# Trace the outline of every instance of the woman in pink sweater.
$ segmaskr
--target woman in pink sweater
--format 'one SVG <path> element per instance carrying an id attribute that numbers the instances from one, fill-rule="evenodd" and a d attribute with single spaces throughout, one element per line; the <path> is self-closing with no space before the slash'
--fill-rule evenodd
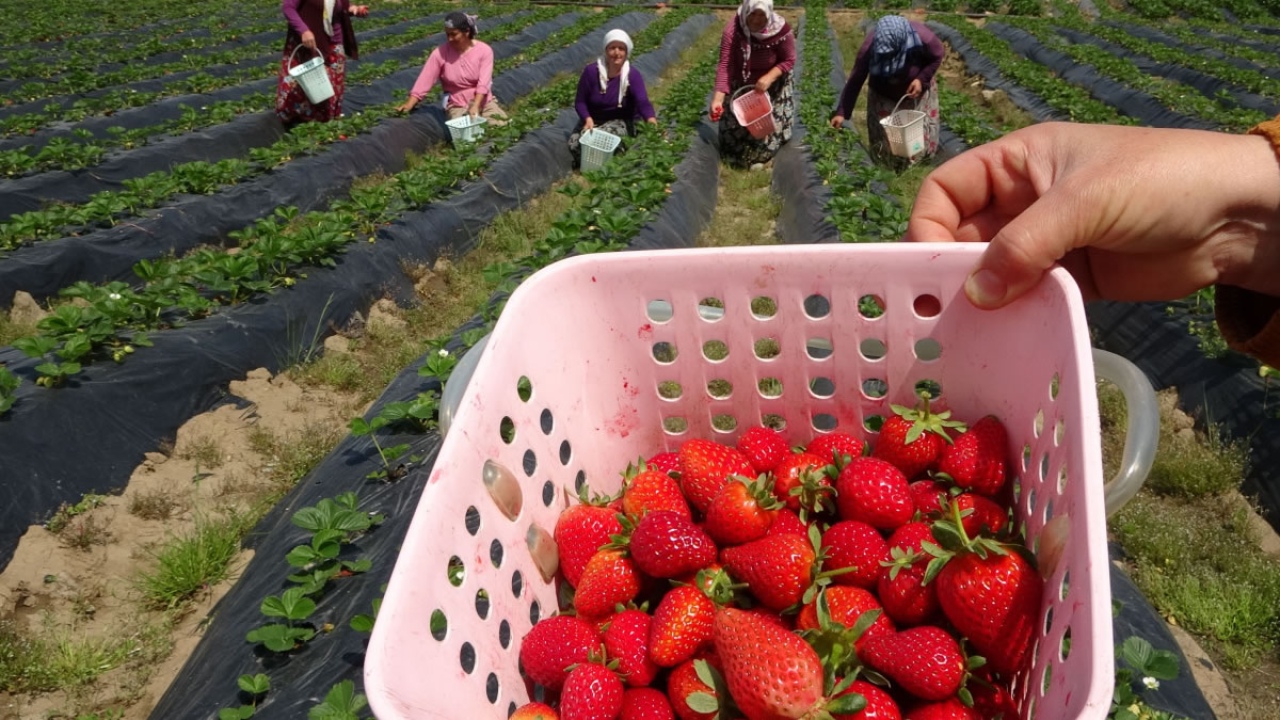
<path id="1" fill-rule="evenodd" d="M 734 166 L 745 167 L 769 162 L 784 142 L 790 139 L 795 111 L 792 93 L 792 70 L 796 62 L 795 37 L 786 21 L 774 12 L 772 0 L 743 0 L 734 19 L 728 23 L 722 35 L 720 58 L 710 112 L 712 121 L 719 121 L 720 156 Z M 739 89 L 744 93 L 767 93 L 772 104 L 774 132 L 758 140 L 737 121 L 731 107 L 726 107 Z"/>
<path id="2" fill-rule="evenodd" d="M 476 17 L 459 12 L 451 12 L 446 16 L 444 24 L 447 42 L 432 51 L 411 91 L 409 99 L 397 108 L 401 112 L 409 112 L 427 96 L 438 80 L 445 94 L 444 107 L 447 118 L 451 120 L 467 115 L 473 117 L 484 116 L 492 125 L 503 125 L 507 116 L 491 92 L 494 64 L 493 50 L 489 45 L 476 39 Z"/>

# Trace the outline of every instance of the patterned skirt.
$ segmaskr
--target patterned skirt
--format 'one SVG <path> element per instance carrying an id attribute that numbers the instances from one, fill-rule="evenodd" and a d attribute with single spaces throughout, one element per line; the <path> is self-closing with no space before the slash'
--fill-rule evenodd
<path id="1" fill-rule="evenodd" d="M 623 138 L 614 152 L 615 155 L 620 155 L 626 152 L 627 139 L 635 134 L 634 125 L 620 119 L 615 119 L 596 125 L 595 128 Z M 573 167 L 578 168 L 581 162 L 581 150 L 580 139 L 582 132 L 582 125 L 581 120 L 578 127 L 568 138 L 568 147 L 573 158 Z"/>
<path id="2" fill-rule="evenodd" d="M 746 128 L 739 124 L 731 108 L 729 98 L 726 99 L 724 112 L 719 122 L 719 141 L 721 158 L 731 165 L 737 167 L 745 167 L 770 161 L 782 145 L 790 139 L 795 113 L 791 73 L 786 73 L 772 84 L 768 92 L 773 109 L 774 132 L 763 139 L 755 139 Z"/>
<path id="3" fill-rule="evenodd" d="M 329 100 L 317 105 L 310 103 L 300 83 L 289 76 L 290 59 L 298 42 L 287 41 L 284 49 L 277 88 L 275 111 L 282 121 L 288 125 L 304 122 L 326 122 L 341 116 L 345 81 L 345 53 L 342 46 L 337 45 L 325 56 L 326 68 L 335 93 Z M 304 49 L 296 57 L 301 58 L 300 62 L 314 55 Z"/>
<path id="4" fill-rule="evenodd" d="M 880 160 L 893 159 L 886 134 L 880 120 L 891 115 L 901 98 L 883 96 L 868 88 L 867 101 L 867 126 L 871 155 Z M 903 100 L 898 109 L 909 110 L 919 110 L 925 112 L 924 124 L 925 156 L 933 156 L 938 149 L 940 121 L 936 82 L 925 89 L 920 98 Z"/>

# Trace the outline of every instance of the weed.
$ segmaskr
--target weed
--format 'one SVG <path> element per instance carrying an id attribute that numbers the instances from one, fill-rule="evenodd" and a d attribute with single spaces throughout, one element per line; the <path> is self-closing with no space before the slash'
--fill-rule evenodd
<path id="1" fill-rule="evenodd" d="M 308 423 L 301 430 L 283 435 L 278 434 L 260 425 L 255 425 L 250 431 L 248 440 L 252 450 L 268 460 L 261 471 L 281 495 L 295 484 L 322 460 L 341 438 L 341 431 L 315 423 Z"/>
<path id="2" fill-rule="evenodd" d="M 198 436 L 190 439 L 177 453 L 177 457 L 182 460 L 191 461 L 206 469 L 215 469 L 221 466 L 225 460 L 221 445 L 216 438 L 209 436 Z"/>
<path id="3" fill-rule="evenodd" d="M 59 533 L 61 541 L 68 547 L 88 552 L 94 545 L 105 545 L 113 537 L 107 526 L 95 517 L 90 515 L 81 517 L 70 522 Z"/>
<path id="4" fill-rule="evenodd" d="M 165 520 L 172 516 L 179 507 L 178 501 L 170 494 L 161 490 L 141 492 L 130 497 L 127 510 L 131 514 L 141 519 L 148 520 Z"/>
<path id="5" fill-rule="evenodd" d="M 91 493 L 83 496 L 81 500 L 73 505 L 63 503 L 53 516 L 45 524 L 45 528 L 51 532 L 59 534 L 68 526 L 72 519 L 87 512 L 92 509 L 101 505 L 105 502 L 107 496 Z"/>
<path id="6" fill-rule="evenodd" d="M 187 534 L 173 539 L 154 552 L 154 568 L 139 575 L 136 583 L 147 606 L 157 609 L 177 608 L 206 588 L 230 577 L 232 562 L 239 552 L 241 536 L 249 528 L 245 517 L 231 516 L 223 519 L 202 521 Z"/>

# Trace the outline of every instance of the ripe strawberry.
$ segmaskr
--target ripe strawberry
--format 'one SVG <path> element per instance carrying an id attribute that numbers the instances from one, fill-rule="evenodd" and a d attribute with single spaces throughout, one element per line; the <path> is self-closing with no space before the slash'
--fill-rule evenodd
<path id="1" fill-rule="evenodd" d="M 642 589 L 642 577 L 634 561 L 623 550 L 607 548 L 599 551 L 587 562 L 574 596 L 574 607 L 578 614 L 590 618 L 601 618 L 611 613 L 617 605 L 625 605 L 633 600 Z"/>
<path id="2" fill-rule="evenodd" d="M 529 702 L 519 707 L 507 720 L 558 720 L 558 715 L 555 709 L 543 703 L 537 702 Z"/>
<path id="3" fill-rule="evenodd" d="M 914 479 L 936 463 L 945 446 L 952 442 L 950 430 L 964 431 L 963 423 L 950 420 L 950 410 L 934 414 L 929 408 L 929 396 L 923 393 L 921 403 L 916 409 L 897 405 L 890 405 L 895 414 L 885 419 L 871 455 L 889 462 L 899 468 L 908 479 Z"/>
<path id="4" fill-rule="evenodd" d="M 822 547 L 825 554 L 823 569 L 829 571 L 850 569 L 850 571 L 832 577 L 834 584 L 873 589 L 883 571 L 881 563 L 889 557 L 889 546 L 877 530 L 869 524 L 855 520 L 845 520 L 831 525 L 822 535 Z"/>
<path id="5" fill-rule="evenodd" d="M 776 513 L 766 535 L 785 534 L 794 534 L 808 537 L 808 527 L 795 512 L 787 508 L 780 508 Z"/>
<path id="6" fill-rule="evenodd" d="M 625 691 L 623 697 L 623 704 L 619 720 L 675 720 L 675 715 L 667 696 L 657 689 L 651 688 L 632 688 Z"/>
<path id="7" fill-rule="evenodd" d="M 860 650 L 860 656 L 868 665 L 884 674 L 913 696 L 926 701 L 938 701 L 954 696 L 961 687 L 967 674 L 967 662 L 958 642 L 947 632 L 935 626 L 921 625 L 890 634 L 868 638 Z"/>
<path id="8" fill-rule="evenodd" d="M 732 577 L 745 583 L 761 605 L 777 613 L 800 602 L 804 593 L 814 580 L 815 552 L 810 538 L 787 534 L 780 534 L 765 537 L 742 545 L 726 548 L 721 551 L 721 561 Z"/>
<path id="9" fill-rule="evenodd" d="M 803 507 L 812 514 L 833 510 L 831 480 L 826 472 L 827 464 L 820 456 L 806 452 L 792 454 L 783 459 L 774 470 L 774 494 L 780 500 L 793 512 L 800 512 Z"/>
<path id="10" fill-rule="evenodd" d="M 877 686 L 862 680 L 855 680 L 847 689 L 836 696 L 840 697 L 851 694 L 857 694 L 863 697 L 865 704 L 861 710 L 851 713 L 844 713 L 832 712 L 833 720 L 903 720 L 897 703 L 889 693 Z"/>
<path id="11" fill-rule="evenodd" d="M 680 465 L 680 484 L 687 500 L 693 508 L 704 513 L 714 497 L 733 475 L 755 477 L 754 467 L 735 448 L 704 439 L 691 439 L 682 444 L 678 452 Z"/>
<path id="12" fill-rule="evenodd" d="M 718 702 L 722 699 L 716 689 L 717 682 L 706 682 L 700 677 L 700 673 L 709 679 L 719 674 L 714 663 L 708 659 L 687 660 L 673 669 L 667 679 L 667 694 L 673 710 L 680 720 L 717 720 L 719 716 L 718 710 L 696 711 L 690 704 L 690 696 L 696 693 L 708 695 Z"/>
<path id="13" fill-rule="evenodd" d="M 1015 720 L 1019 717 L 1018 706 L 1007 684 L 993 680 L 991 668 L 984 666 L 975 669 L 974 674 L 978 681 L 969 683 L 969 688 L 973 702 L 973 707 L 984 720 Z"/>
<path id="14" fill-rule="evenodd" d="M 648 467 L 636 468 L 632 466 L 624 475 L 624 484 L 622 496 L 622 509 L 627 515 L 638 518 L 649 512 L 661 510 L 674 512 L 691 518 L 691 511 L 677 480 L 666 473 Z"/>
<path id="15" fill-rule="evenodd" d="M 753 476 L 773 471 L 776 466 L 787 456 L 791 454 L 791 449 L 781 434 L 776 430 L 763 426 L 754 426 L 745 430 L 736 443 L 736 448 L 750 463 L 755 471 Z"/>
<path id="16" fill-rule="evenodd" d="M 651 661 L 658 667 L 674 667 L 690 659 L 711 640 L 713 622 L 716 610 L 715 603 L 698 588 L 692 585 L 680 585 L 669 590 L 659 603 L 653 615 L 647 644 Z"/>
<path id="17" fill-rule="evenodd" d="M 533 626 L 523 640 L 519 652 L 519 660 L 526 676 L 533 682 L 555 691 L 561 688 L 567 676 L 567 667 L 586 661 L 590 652 L 600 646 L 599 634 L 595 626 L 574 615 L 556 615 L 542 620 Z"/>
<path id="18" fill-rule="evenodd" d="M 693 523 L 690 518 L 671 511 L 653 511 L 642 517 L 631 532 L 627 542 L 631 556 L 641 571 L 654 578 L 672 578 L 691 573 L 708 566 L 716 560 L 717 549 L 713 541 L 702 528 Z"/>
<path id="19" fill-rule="evenodd" d="M 612 615 L 602 633 L 602 639 L 606 657 L 617 661 L 617 671 L 629 687 L 644 687 L 651 684 L 659 669 L 649 658 L 649 639 L 652 620 L 648 613 L 637 609 L 627 609 Z"/>
<path id="20" fill-rule="evenodd" d="M 998 536 L 1010 522 L 1009 512 L 1006 508 L 990 498 L 970 492 L 961 492 L 950 497 L 946 502 L 957 506 L 966 534 L 970 537 L 977 537 L 981 535 Z M 949 514 L 949 509 L 944 505 L 944 512 Z"/>
<path id="21" fill-rule="evenodd" d="M 918 704 L 908 710 L 904 720 L 992 720 L 982 714 L 974 708 L 966 706 L 959 698 L 952 697 L 938 702 Z M 1016 716 L 1010 716 L 1010 720 Z"/>
<path id="22" fill-rule="evenodd" d="M 854 458 L 840 473 L 836 483 L 836 500 L 840 518 L 844 520 L 858 520 L 880 530 L 891 531 L 909 521 L 915 513 L 915 507 L 906 476 L 893 464 L 875 457 Z"/>
<path id="23" fill-rule="evenodd" d="M 805 605 L 797 616 L 796 627 L 797 631 L 831 629 L 822 627 L 822 615 L 819 611 L 819 600 L 825 598 L 827 619 L 847 630 L 853 630 L 864 613 L 880 611 L 877 617 L 853 639 L 855 647 L 860 648 L 867 638 L 894 632 L 898 629 L 888 615 L 884 614 L 881 604 L 871 592 L 862 588 L 836 585 L 830 585 L 823 589 L 819 599 Z"/>
<path id="24" fill-rule="evenodd" d="M 816 717 L 824 705 L 824 670 L 817 653 L 798 635 L 745 612 L 731 608 L 723 608 L 717 612 L 714 625 L 714 643 L 722 664 L 725 682 L 730 696 L 747 720 L 767 720 Z"/>
<path id="25" fill-rule="evenodd" d="M 1008 439 L 1007 432 L 1002 422 L 994 416 L 989 415 L 980 419 L 955 439 L 953 444 L 944 448 L 937 462 L 937 472 L 950 478 L 955 485 L 988 497 L 996 497 L 1003 489 L 1007 480 L 1006 459 L 1008 452 Z"/>
<path id="26" fill-rule="evenodd" d="M 576 666 L 568 675 L 563 687 L 560 703 L 560 720 L 613 720 L 621 713 L 623 701 L 624 687 L 620 678 L 611 670 L 603 665 L 593 662 L 585 662 Z"/>
<path id="27" fill-rule="evenodd" d="M 837 431 L 818 435 L 805 447 L 805 452 L 819 457 L 826 463 L 834 463 L 839 466 L 851 459 L 862 456 L 866 448 L 864 441 L 857 437 L 847 433 Z"/>
<path id="28" fill-rule="evenodd" d="M 763 477 L 753 481 L 743 478 L 734 478 L 723 487 L 708 506 L 703 526 L 707 533 L 721 547 L 739 545 L 765 536 L 772 524 L 777 511 L 783 505 L 774 497 L 772 481 Z"/>
<path id="29" fill-rule="evenodd" d="M 574 504 L 563 511 L 557 519 L 554 536 L 559 556 L 560 569 L 569 585 L 576 588 L 587 563 L 600 547 L 610 541 L 611 536 L 621 532 L 621 524 L 615 512 L 609 508 L 586 504 Z"/>
<path id="30" fill-rule="evenodd" d="M 930 526 L 922 522 L 912 522 L 901 527 L 888 539 L 889 557 L 883 564 L 886 569 L 879 578 L 876 591 L 889 617 L 903 626 L 928 624 L 936 619 L 939 609 L 935 583 L 925 583 L 926 574 L 933 556 L 923 550 L 923 542 L 935 542 Z"/>
<path id="31" fill-rule="evenodd" d="M 1005 675 L 1011 675 L 1026 667 L 1030 661 L 1037 617 L 1040 611 L 1044 583 L 1035 570 L 1017 551 L 1008 550 L 993 543 L 981 551 L 961 551 L 946 561 L 936 577 L 938 599 L 944 615 L 987 661 L 992 670 Z"/>
<path id="32" fill-rule="evenodd" d="M 928 478 L 913 481 L 909 483 L 910 492 L 916 509 L 921 517 L 927 519 L 935 519 L 943 515 L 943 504 L 947 501 L 949 486 L 945 483 Z"/>
<path id="33" fill-rule="evenodd" d="M 662 452 L 650 457 L 646 464 L 651 468 L 663 473 L 670 474 L 675 473 L 679 471 L 679 458 L 677 453 L 673 452 Z"/>

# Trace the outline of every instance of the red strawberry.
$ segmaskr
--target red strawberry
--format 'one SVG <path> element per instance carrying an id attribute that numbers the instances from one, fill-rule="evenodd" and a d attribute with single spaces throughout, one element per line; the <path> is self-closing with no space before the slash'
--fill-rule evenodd
<path id="1" fill-rule="evenodd" d="M 692 507 L 700 512 L 705 512 L 714 497 L 732 476 L 756 477 L 754 470 L 745 457 L 734 448 L 707 440 L 691 439 L 682 444 L 678 452 L 680 464 L 680 483 L 686 498 Z"/>
<path id="2" fill-rule="evenodd" d="M 856 647 L 860 647 L 868 638 L 883 634 L 895 632 L 896 628 L 889 616 L 883 613 L 881 604 L 872 593 L 862 588 L 831 585 L 823 589 L 821 593 L 827 604 L 827 612 L 830 622 L 836 623 L 848 630 L 852 630 L 864 614 L 873 611 L 882 611 L 860 634 L 854 641 Z M 797 631 L 812 630 L 823 630 L 818 609 L 818 599 L 802 608 L 796 619 L 796 627 Z"/>
<path id="3" fill-rule="evenodd" d="M 724 607 L 716 615 L 714 626 L 714 643 L 722 664 L 726 686 L 736 705 L 749 720 L 775 720 L 816 717 L 824 705 L 824 670 L 817 653 L 798 635 L 743 611 Z"/>
<path id="4" fill-rule="evenodd" d="M 522 642 L 519 653 L 519 660 L 525 674 L 531 681 L 553 691 L 561 689 L 567 675 L 567 667 L 586 661 L 590 652 L 600 645 L 599 634 L 595 626 L 574 615 L 556 615 L 542 620 L 532 627 Z"/>
<path id="5" fill-rule="evenodd" d="M 667 690 L 668 698 L 675 713 L 682 720 L 715 720 L 719 717 L 718 710 L 714 709 L 703 711 L 694 710 L 691 704 L 690 696 L 696 694 L 709 695 L 715 703 L 720 700 L 715 686 L 720 683 L 703 681 L 700 674 L 709 680 L 719 673 L 709 659 L 698 659 L 684 662 L 672 670 L 667 681 Z"/>
<path id="6" fill-rule="evenodd" d="M 953 444 L 944 448 L 937 462 L 937 472 L 948 477 L 959 487 L 971 490 L 981 495 L 995 498 L 1003 489 L 1007 480 L 1006 463 L 1008 452 L 1008 438 L 1006 429 L 997 417 L 989 415 L 980 419 L 955 439 Z"/>
<path id="7" fill-rule="evenodd" d="M 838 694 L 837 697 L 852 694 L 862 695 L 865 704 L 861 710 L 851 713 L 844 713 L 832 712 L 833 720 L 902 720 L 899 706 L 889 693 L 877 686 L 862 680 L 855 680 L 846 690 Z"/>
<path id="8" fill-rule="evenodd" d="M 642 517 L 631 532 L 628 542 L 629 551 L 637 566 L 647 575 L 657 578 L 672 578 L 691 573 L 708 566 L 716 560 L 717 549 L 713 541 L 702 528 L 693 523 L 690 518 L 671 511 L 653 511 Z"/>
<path id="9" fill-rule="evenodd" d="M 935 626 L 923 625 L 866 639 L 858 655 L 869 665 L 884 674 L 913 696 L 926 701 L 938 701 L 954 696 L 963 684 L 967 673 L 967 662 L 958 642 L 947 632 Z"/>
<path id="10" fill-rule="evenodd" d="M 791 449 L 781 434 L 775 430 L 764 426 L 754 426 L 745 430 L 736 443 L 736 448 L 750 463 L 755 470 L 754 476 L 772 471 L 787 456 L 791 454 Z"/>
<path id="11" fill-rule="evenodd" d="M 621 713 L 624 693 L 623 683 L 615 673 L 603 665 L 592 662 L 586 662 L 578 665 L 570 672 L 564 684 L 560 702 L 560 720 L 614 720 Z"/>
<path id="12" fill-rule="evenodd" d="M 844 520 L 829 527 L 822 535 L 822 545 L 825 555 L 823 569 L 829 571 L 852 569 L 850 571 L 834 575 L 832 579 L 836 584 L 873 589 L 883 571 L 881 563 L 889 557 L 889 546 L 877 530 L 869 524 L 855 520 Z"/>
<path id="13" fill-rule="evenodd" d="M 624 486 L 622 496 L 622 509 L 627 515 L 639 518 L 649 512 L 661 510 L 674 512 L 691 518 L 691 511 L 677 480 L 668 474 L 655 469 L 630 467 L 624 475 Z"/>
<path id="14" fill-rule="evenodd" d="M 615 512 L 609 508 L 586 504 L 576 504 L 569 507 L 558 516 L 554 536 L 559 556 L 560 569 L 569 585 L 576 588 L 587 563 L 600 547 L 610 541 L 611 536 L 621 532 L 621 524 Z"/>
<path id="15" fill-rule="evenodd" d="M 1020 716 L 1017 703 L 1006 684 L 993 680 L 990 667 L 984 666 L 974 670 L 977 681 L 968 684 L 973 702 L 973 707 L 984 720 L 1015 720 Z"/>
<path id="16" fill-rule="evenodd" d="M 962 423 L 950 420 L 950 411 L 934 414 L 929 408 L 929 396 L 925 393 L 918 408 L 891 405 L 894 414 L 884 421 L 871 456 L 888 461 L 898 467 L 908 479 L 913 479 L 934 465 L 944 449 L 951 441 L 950 431 L 963 431 L 964 427 Z"/>
<path id="17" fill-rule="evenodd" d="M 650 659 L 649 650 L 649 641 L 652 619 L 644 610 L 628 609 L 613 615 L 609 620 L 602 634 L 602 639 L 606 657 L 617 661 L 617 670 L 629 687 L 646 687 L 652 682 L 659 669 Z"/>
<path id="18" fill-rule="evenodd" d="M 811 540 L 797 535 L 781 534 L 766 537 L 743 545 L 726 548 L 721 551 L 721 561 L 732 577 L 745 583 L 763 607 L 778 612 L 797 604 L 813 581 L 816 555 Z"/>
<path id="19" fill-rule="evenodd" d="M 944 615 L 987 661 L 992 670 L 1005 675 L 1014 674 L 1028 665 L 1035 636 L 1036 619 L 1040 611 L 1044 583 L 1036 571 L 1018 552 L 1002 548 L 993 543 L 979 552 L 963 551 L 948 559 L 936 576 L 938 598 Z"/>
<path id="20" fill-rule="evenodd" d="M 555 709 L 543 703 L 537 702 L 530 702 L 519 707 L 507 720 L 558 720 L 558 715 Z"/>
<path id="21" fill-rule="evenodd" d="M 677 453 L 673 452 L 663 452 L 650 457 L 646 464 L 651 468 L 664 473 L 669 474 L 674 473 L 679 471 L 679 457 Z"/>
<path id="22" fill-rule="evenodd" d="M 649 688 L 633 688 L 625 691 L 623 697 L 623 704 L 619 720 L 675 720 L 675 715 L 667 696 L 657 689 Z"/>
<path id="23" fill-rule="evenodd" d="M 588 618 L 601 618 L 611 613 L 617 605 L 624 605 L 632 601 L 642 589 L 642 577 L 634 561 L 623 550 L 607 548 L 599 551 L 591 558 L 584 570 L 574 596 L 574 607 L 579 614 Z"/>
<path id="24" fill-rule="evenodd" d="M 961 515 L 961 521 L 968 536 L 977 537 L 981 535 L 998 536 L 1010 522 L 1010 517 L 1006 508 L 990 498 L 970 492 L 962 492 L 949 498 L 948 503 L 956 505 Z M 944 512 L 950 512 L 944 504 Z"/>
<path id="25" fill-rule="evenodd" d="M 841 465 L 848 460 L 864 455 L 865 447 L 864 440 L 847 433 L 836 431 L 819 435 L 806 446 L 805 452 L 820 457 L 826 463 L 833 463 Z"/>
<path id="26" fill-rule="evenodd" d="M 840 473 L 836 483 L 836 501 L 841 519 L 864 522 L 880 530 L 891 531 L 911 520 L 915 507 L 906 476 L 893 464 L 875 457 L 854 458 Z"/>
<path id="27" fill-rule="evenodd" d="M 888 539 L 889 557 L 884 563 L 886 570 L 879 578 L 876 591 L 888 616 L 903 626 L 925 625 L 935 620 L 939 610 L 935 583 L 925 583 L 926 573 L 933 556 L 923 551 L 923 542 L 935 543 L 930 525 L 920 522 L 912 522 L 901 527 Z"/>
<path id="28" fill-rule="evenodd" d="M 787 508 L 780 508 L 776 513 L 766 535 L 785 534 L 795 534 L 807 537 L 808 533 L 808 527 L 796 513 Z"/>
<path id="29" fill-rule="evenodd" d="M 777 511 L 782 505 L 773 494 L 773 482 L 763 477 L 754 481 L 744 478 L 734 478 L 723 487 L 708 506 L 703 526 L 707 533 L 721 547 L 741 544 L 764 537 L 772 524 Z"/>
<path id="30" fill-rule="evenodd" d="M 947 499 L 949 486 L 945 483 L 926 478 L 910 482 L 909 486 L 915 507 L 920 516 L 927 519 L 939 518 L 943 513 L 943 505 Z"/>
<path id="31" fill-rule="evenodd" d="M 826 474 L 827 462 L 817 455 L 805 452 L 792 454 L 783 459 L 774 470 L 774 495 L 785 504 L 788 509 L 798 513 L 803 507 L 810 513 L 819 513 L 833 509 L 831 498 L 832 490 L 830 477 Z"/>
<path id="32" fill-rule="evenodd" d="M 977 709 L 964 705 L 959 698 L 952 697 L 939 702 L 918 704 L 910 709 L 905 716 L 905 720 L 987 720 Z M 1010 716 L 1010 720 L 1016 716 Z"/>
<path id="33" fill-rule="evenodd" d="M 712 626 L 716 610 L 715 604 L 698 588 L 692 585 L 680 585 L 669 590 L 659 603 L 654 612 L 647 644 L 651 661 L 660 667 L 674 667 L 690 659 L 711 640 Z"/>

